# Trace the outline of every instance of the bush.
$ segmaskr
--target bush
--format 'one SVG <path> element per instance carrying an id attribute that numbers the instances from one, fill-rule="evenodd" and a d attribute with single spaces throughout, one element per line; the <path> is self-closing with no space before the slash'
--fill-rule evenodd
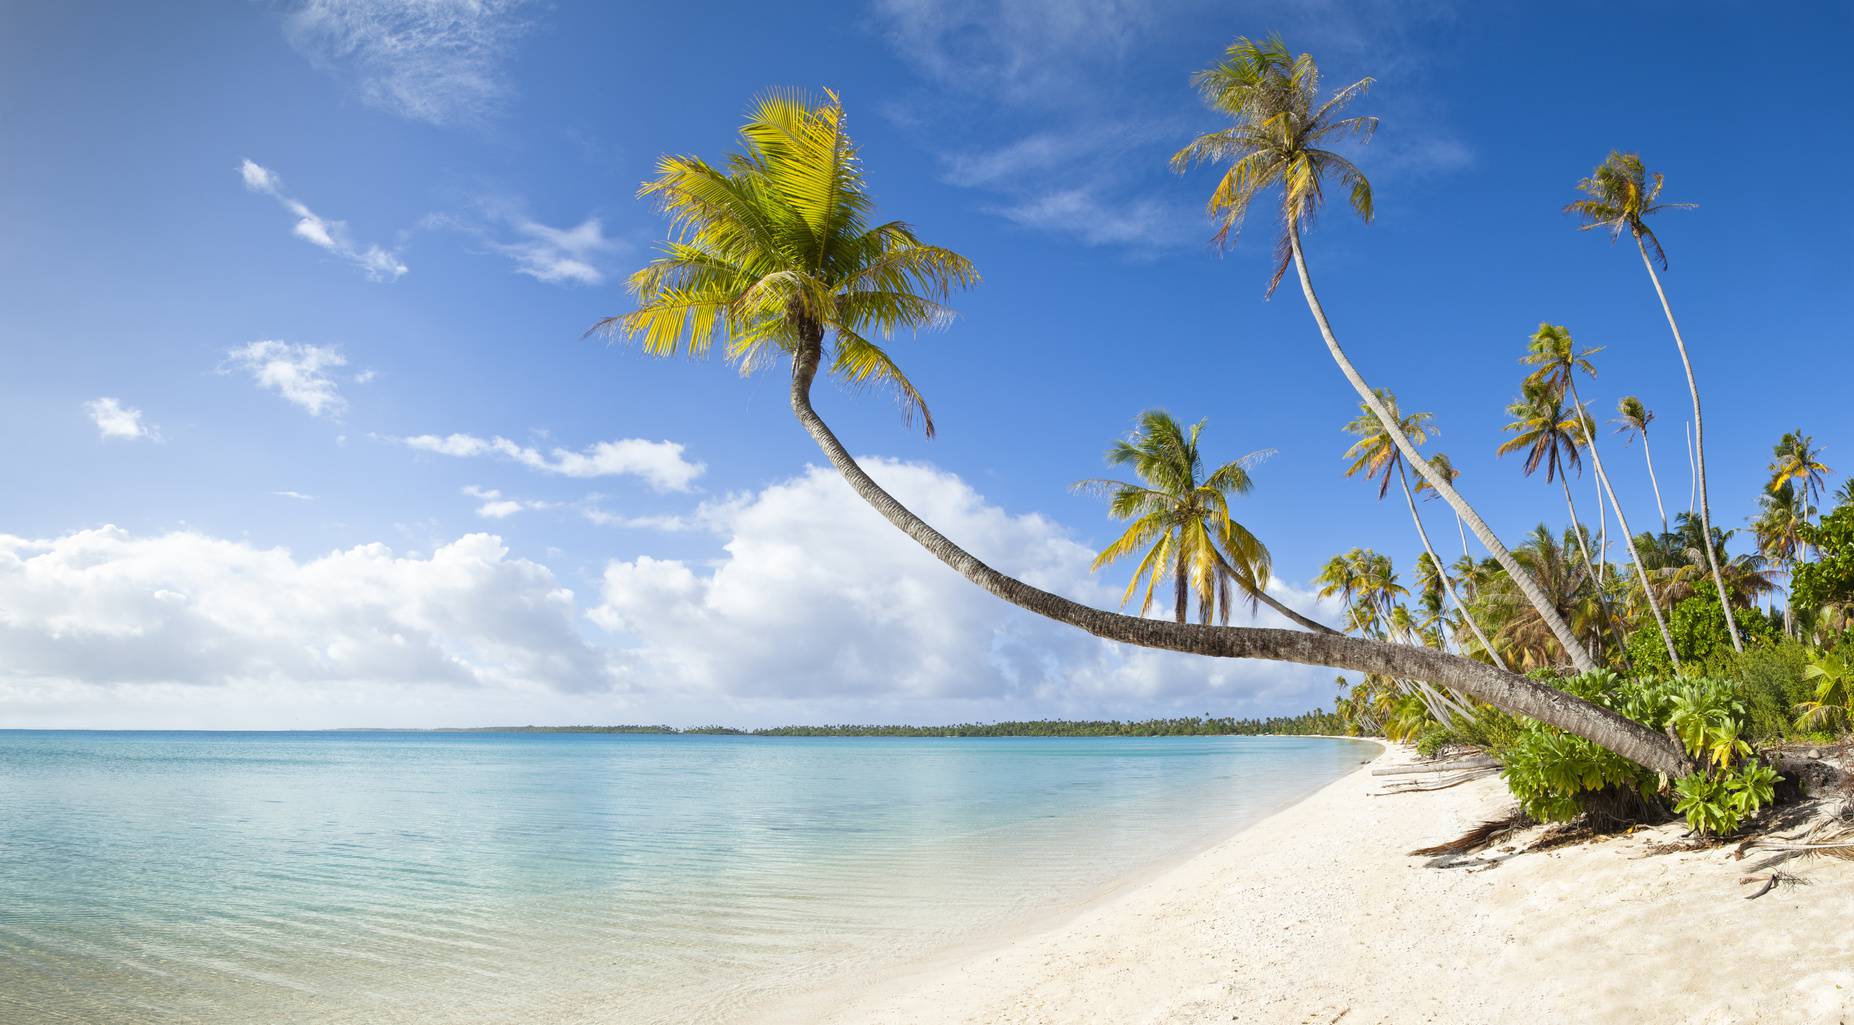
<path id="1" fill-rule="evenodd" d="M 1694 595 L 1679 602 L 1668 617 L 1669 632 L 1686 673 L 1716 670 L 1735 655 L 1722 610 L 1715 597 L 1708 593 Z M 1664 677 L 1673 675 L 1673 670 L 1658 628 L 1649 616 L 1628 638 L 1628 651 L 1635 674 Z M 1733 611 L 1741 638 L 1748 648 L 1754 644 L 1773 642 L 1779 635 L 1778 625 L 1766 614 L 1757 608 L 1737 607 Z"/>
<path id="2" fill-rule="evenodd" d="M 1707 679 L 1625 680 L 1604 669 L 1559 682 L 1560 688 L 1650 727 L 1671 730 L 1701 765 L 1696 772 L 1675 782 L 1675 810 L 1685 816 L 1690 827 L 1703 834 L 1729 834 L 1774 798 L 1775 770 L 1751 757 L 1752 747 L 1745 739 L 1749 720 L 1739 687 L 1731 682 Z M 1525 814 L 1540 821 L 1564 821 L 1582 814 L 1616 823 L 1641 816 L 1655 808 L 1662 782 L 1659 776 L 1591 742 L 1534 721 L 1522 721 L 1514 740 L 1495 755 L 1502 761 L 1504 778 Z"/>
<path id="3" fill-rule="evenodd" d="M 1747 739 L 1756 744 L 1774 743 L 1803 736 L 1795 721 L 1798 707 L 1813 697 L 1815 688 L 1805 676 L 1812 649 L 1798 641 L 1782 639 L 1776 643 L 1754 645 L 1724 661 L 1716 675 L 1734 682 L 1745 705 L 1747 720 Z"/>

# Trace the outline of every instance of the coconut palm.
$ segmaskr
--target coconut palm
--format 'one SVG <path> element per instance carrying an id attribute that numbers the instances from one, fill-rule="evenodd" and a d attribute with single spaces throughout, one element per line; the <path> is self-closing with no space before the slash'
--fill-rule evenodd
<path id="1" fill-rule="evenodd" d="M 1561 325 L 1542 323 L 1532 338 L 1522 363 L 1535 368 L 1528 381 L 1555 391 L 1562 397 L 1568 394 L 1581 440 L 1589 452 L 1601 490 L 1607 492 L 1611 508 L 1615 513 L 1648 607 L 1661 634 L 1673 668 L 1678 672 L 1680 664 L 1670 633 L 1657 601 L 1647 571 L 1635 546 L 1629 524 L 1604 468 L 1595 441 L 1595 429 L 1578 393 L 1575 380 L 1579 372 L 1594 378 L 1595 368 L 1590 358 L 1601 351 L 1601 346 L 1578 350 L 1568 329 Z M 1596 578 L 1597 588 L 1601 594 L 1603 578 L 1600 574 Z"/>
<path id="2" fill-rule="evenodd" d="M 887 384 L 915 411 L 924 413 L 926 404 L 875 340 L 945 323 L 948 293 L 978 281 L 971 263 L 955 252 L 926 244 L 902 221 L 878 222 L 840 102 L 830 93 L 822 102 L 775 94 L 757 102 L 740 133 L 741 151 L 719 168 L 696 157 L 666 157 L 641 191 L 668 215 L 672 230 L 661 256 L 629 279 L 638 308 L 594 326 L 638 342 L 650 355 L 705 354 L 716 346 L 746 371 L 791 358 L 789 397 L 793 414 L 857 496 L 939 560 L 995 596 L 1037 614 L 1113 641 L 1222 658 L 1260 658 L 1430 680 L 1584 737 L 1653 771 L 1683 776 L 1690 762 L 1678 744 L 1656 730 L 1522 676 L 1432 650 L 1301 630 L 1189 625 L 1112 613 L 1033 587 L 980 561 L 903 506 L 863 470 L 812 405 L 811 389 L 820 370 L 852 383 Z"/>
<path id="3" fill-rule="evenodd" d="M 1330 355 L 1363 403 L 1389 424 L 1389 436 L 1410 466 L 1431 483 L 1512 577 L 1583 672 L 1597 668 L 1593 660 L 1497 536 L 1449 482 L 1431 472 L 1342 349 L 1312 285 L 1300 233 L 1319 211 L 1329 182 L 1345 189 L 1355 214 L 1368 223 L 1373 215 L 1373 188 L 1358 166 L 1327 146 L 1346 139 L 1368 140 L 1377 126 L 1376 117 L 1343 115 L 1349 105 L 1368 90 L 1373 80 L 1365 77 L 1321 99 L 1320 71 L 1309 54 L 1293 55 L 1278 36 L 1261 43 L 1243 36 L 1228 47 L 1224 61 L 1195 75 L 1193 81 L 1209 106 L 1232 121 L 1230 127 L 1198 137 L 1173 156 L 1172 167 L 1181 172 L 1198 163 L 1228 164 L 1206 206 L 1219 228 L 1214 237 L 1219 245 L 1233 244 L 1250 206 L 1264 193 L 1279 187 L 1282 230 L 1276 245 L 1276 267 L 1267 292 L 1271 294 L 1291 264 L 1295 269 L 1306 301 Z"/>
<path id="4" fill-rule="evenodd" d="M 1431 455 L 1427 461 L 1434 474 L 1451 484 L 1460 477 L 1461 471 L 1454 465 L 1446 453 L 1438 452 Z M 1413 489 L 1427 500 L 1432 500 L 1439 495 L 1424 476 L 1420 475 Z M 1470 552 L 1465 527 L 1460 516 L 1456 513 L 1455 518 L 1464 557 L 1470 557 Z"/>
<path id="5" fill-rule="evenodd" d="M 1808 508 L 1797 488 L 1795 479 L 1786 477 L 1759 497 L 1760 513 L 1751 523 L 1758 550 L 1771 563 L 1787 567 L 1786 571 L 1792 580 L 1801 557 L 1804 543 L 1802 533 L 1808 523 Z M 1785 633 L 1793 633 L 1795 625 L 1794 610 L 1786 600 L 1784 618 Z"/>
<path id="6" fill-rule="evenodd" d="M 1833 471 L 1820 460 L 1821 450 L 1814 445 L 1813 438 L 1799 429 L 1784 434 L 1773 449 L 1773 457 L 1769 467 L 1771 476 L 1768 488 L 1774 489 L 1784 482 L 1795 481 L 1800 485 L 1799 498 L 1807 505 L 1812 505 L 1825 491 L 1825 476 Z"/>
<path id="7" fill-rule="evenodd" d="M 1558 614 L 1570 621 L 1591 578 L 1576 562 L 1570 551 L 1571 543 L 1568 536 L 1562 541 L 1541 523 L 1515 552 L 1527 569 L 1546 589 Z M 1512 610 L 1500 629 L 1500 640 L 1509 663 L 1523 671 L 1560 667 L 1562 648 L 1537 612 L 1526 603 L 1508 600 Z M 1511 594 L 1511 579 L 1502 574 L 1492 582 L 1495 589 Z"/>
<path id="8" fill-rule="evenodd" d="M 1266 596 L 1264 588 L 1271 575 L 1271 559 L 1265 546 L 1229 513 L 1230 498 L 1249 493 L 1253 482 L 1248 468 L 1273 454 L 1271 450 L 1253 452 L 1207 473 L 1199 447 L 1203 420 L 1186 429 L 1162 409 L 1142 413 L 1131 436 L 1116 443 L 1108 452 L 1109 464 L 1130 468 L 1139 481 L 1091 480 L 1078 483 L 1078 489 L 1109 495 L 1113 517 L 1132 521 L 1125 532 L 1099 554 L 1091 568 L 1095 570 L 1138 553 L 1144 553 L 1121 601 L 1124 606 L 1145 581 L 1141 615 L 1149 613 L 1160 580 L 1172 577 L 1175 621 L 1186 622 L 1191 594 L 1197 594 L 1201 622 L 1228 622 L 1237 589 L 1252 606 L 1262 600 L 1303 623 L 1310 622 Z"/>
<path id="9" fill-rule="evenodd" d="M 1576 185 L 1586 198 L 1567 204 L 1565 211 L 1582 218 L 1581 230 L 1606 229 L 1616 241 L 1626 230 L 1635 241 L 1676 342 L 1690 392 L 1692 410 L 1694 477 L 1702 525 L 1710 532 L 1710 513 L 1705 470 L 1705 457 L 1701 401 L 1689 355 L 1655 266 L 1667 267 L 1667 256 L 1645 218 L 1664 210 L 1693 208 L 1696 204 L 1659 202 L 1664 182 L 1661 173 L 1649 175 L 1639 155 L 1612 152 L 1603 164 Z M 1735 651 L 1744 650 L 1717 561 L 1708 549 L 1708 562 Z"/>
<path id="10" fill-rule="evenodd" d="M 1623 435 L 1626 443 L 1639 436 L 1643 442 L 1643 450 L 1652 487 L 1661 521 L 1663 533 L 1668 529 L 1668 519 L 1659 489 L 1648 437 L 1648 427 L 1656 417 L 1637 396 L 1624 396 L 1618 402 L 1618 416 L 1615 421 L 1617 432 Z"/>
<path id="11" fill-rule="evenodd" d="M 1345 457 L 1354 461 L 1345 472 L 1348 477 L 1363 472 L 1368 479 L 1380 479 L 1380 500 L 1384 497 L 1394 475 L 1400 486 L 1426 556 L 1438 570 L 1445 591 L 1463 616 L 1482 649 L 1495 664 L 1504 668 L 1504 664 L 1481 627 L 1474 619 L 1446 573 L 1428 535 L 1415 501 L 1401 453 L 1372 406 L 1361 403 L 1359 416 L 1346 425 L 1345 430 L 1358 439 L 1346 450 Z M 1386 389 L 1377 389 L 1378 405 L 1388 411 L 1406 438 L 1414 445 L 1424 445 L 1433 431 L 1432 414 L 1417 411 L 1400 417 L 1395 396 Z"/>
<path id="12" fill-rule="evenodd" d="M 1523 451 L 1526 457 L 1521 469 L 1528 478 L 1543 467 L 1548 483 L 1559 482 L 1583 562 L 1592 579 L 1597 579 L 1597 572 L 1578 518 L 1568 484 L 1569 470 L 1581 468 L 1581 442 L 1583 435 L 1578 419 L 1565 408 L 1565 396 L 1544 384 L 1530 381 L 1522 386 L 1522 395 L 1506 408 L 1512 419 L 1503 429 L 1514 436 L 1498 446 L 1496 452 L 1500 456 Z"/>

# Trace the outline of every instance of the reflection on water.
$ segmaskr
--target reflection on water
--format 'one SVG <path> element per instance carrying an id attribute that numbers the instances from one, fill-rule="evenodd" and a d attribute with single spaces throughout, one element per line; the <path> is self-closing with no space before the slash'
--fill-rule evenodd
<path id="1" fill-rule="evenodd" d="M 90 1025 L 125 1023 L 703 1023 L 741 1018 L 781 995 L 968 939 L 1042 908 L 1076 903 L 1115 877 L 1203 842 L 1335 778 L 1367 755 L 1352 743 L 1279 738 L 871 739 L 542 734 L 303 733 L 299 734 L 0 733 L 0 1022 Z"/>

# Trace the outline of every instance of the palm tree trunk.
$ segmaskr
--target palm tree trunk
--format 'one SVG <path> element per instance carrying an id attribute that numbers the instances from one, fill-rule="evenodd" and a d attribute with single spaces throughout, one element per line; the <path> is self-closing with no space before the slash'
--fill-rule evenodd
<path id="1" fill-rule="evenodd" d="M 1290 217 L 1287 229 L 1294 263 L 1305 298 L 1331 356 L 1367 407 L 1378 417 L 1405 460 L 1448 502 L 1507 573 L 1565 650 L 1579 672 L 1595 671 L 1597 664 L 1539 587 L 1482 519 L 1444 477 L 1422 459 L 1390 413 L 1354 367 L 1340 347 L 1312 285 L 1299 238 L 1296 220 Z"/>
<path id="2" fill-rule="evenodd" d="M 1587 571 L 1591 575 L 1592 585 L 1599 606 L 1608 620 L 1613 634 L 1620 649 L 1626 652 L 1626 637 L 1622 629 L 1619 616 L 1609 605 L 1602 578 L 1598 574 L 1575 510 L 1574 502 L 1568 487 L 1568 476 L 1560 472 L 1559 479 L 1570 519 L 1571 532 L 1575 537 Z"/>
<path id="3" fill-rule="evenodd" d="M 1650 448 L 1647 432 L 1645 426 L 1641 433 L 1645 458 L 1660 518 L 1663 525 L 1663 533 L 1668 532 L 1668 520 L 1659 490 Z"/>
<path id="4" fill-rule="evenodd" d="M 1604 468 L 1594 438 L 1594 428 L 1582 404 L 1573 380 L 1569 388 L 1572 400 L 1579 413 L 1580 423 L 1585 433 L 1585 440 L 1601 488 L 1608 493 L 1610 504 L 1616 515 L 1648 607 L 1660 632 L 1673 669 L 1678 674 L 1682 668 L 1668 628 L 1653 591 L 1651 583 L 1622 509 Z"/>
<path id="5" fill-rule="evenodd" d="M 1705 475 L 1703 429 L 1700 398 L 1689 356 L 1664 290 L 1639 232 L 1635 235 L 1639 250 L 1675 339 L 1689 387 L 1693 414 L 1694 485 L 1697 492 L 1706 557 L 1735 652 L 1743 652 L 1743 644 L 1736 625 L 1713 543 L 1710 522 L 1709 500 Z"/>
<path id="6" fill-rule="evenodd" d="M 1244 585 L 1244 591 L 1262 603 L 1291 621 L 1316 632 L 1335 634 L 1339 632 L 1302 614 L 1270 596 L 1265 592 L 1266 582 L 1259 587 L 1251 588 Z"/>
<path id="7" fill-rule="evenodd" d="M 1697 477 L 1694 470 L 1693 448 L 1689 421 L 1683 421 L 1683 436 L 1686 442 L 1686 447 L 1689 463 L 1690 489 L 1689 496 L 1689 516 L 1695 512 L 1695 498 L 1697 491 Z"/>
<path id="8" fill-rule="evenodd" d="M 1403 467 L 1400 462 L 1398 468 L 1400 483 L 1415 526 L 1428 557 L 1433 562 L 1449 596 L 1459 610 L 1483 649 L 1498 668 L 1507 669 L 1506 663 L 1495 650 L 1467 606 L 1460 597 L 1445 567 L 1434 550 L 1419 513 Z"/>
<path id="9" fill-rule="evenodd" d="M 1688 774 L 1692 765 L 1683 748 L 1665 734 L 1546 684 L 1482 663 L 1423 648 L 1402 646 L 1339 635 L 1254 627 L 1221 627 L 1170 623 L 1099 610 L 1037 588 L 999 572 L 953 543 L 889 495 L 859 466 L 811 405 L 810 391 L 821 353 L 821 331 L 815 331 L 794 353 L 790 401 L 795 416 L 853 491 L 888 521 L 945 564 L 990 593 L 1025 610 L 1109 640 L 1152 648 L 1214 657 L 1263 659 L 1427 680 L 1589 740 L 1645 768 L 1674 778 Z"/>
<path id="10" fill-rule="evenodd" d="M 1189 591 L 1186 558 L 1183 542 L 1183 532 L 1181 528 L 1179 541 L 1175 554 L 1176 563 L 1175 570 L 1175 620 L 1182 625 L 1188 621 L 1188 605 Z"/>

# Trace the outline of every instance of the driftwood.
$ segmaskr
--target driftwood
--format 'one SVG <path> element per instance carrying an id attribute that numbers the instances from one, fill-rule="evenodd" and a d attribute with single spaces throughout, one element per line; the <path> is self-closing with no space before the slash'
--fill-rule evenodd
<path id="1" fill-rule="evenodd" d="M 1746 895 L 1744 899 L 1751 900 L 1762 896 L 1775 887 L 1778 881 L 1778 876 L 1774 872 L 1765 878 L 1760 886 L 1754 891 Z M 1740 878 L 1740 886 L 1756 880 L 1756 876 Z"/>
<path id="2" fill-rule="evenodd" d="M 1499 770 L 1497 766 L 1471 768 L 1438 780 L 1420 781 L 1406 781 L 1389 785 L 1374 796 L 1436 791 L 1447 789 L 1490 776 Z"/>
<path id="3" fill-rule="evenodd" d="M 1433 846 L 1410 851 L 1410 856 L 1431 857 L 1467 854 L 1492 845 L 1500 839 L 1528 825 L 1528 821 L 1523 814 L 1516 812 L 1506 817 L 1487 821 L 1472 829 L 1457 839 Z"/>
<path id="4" fill-rule="evenodd" d="M 1500 764 L 1493 759 L 1485 756 L 1471 756 L 1466 758 L 1441 760 L 1433 763 L 1393 766 L 1371 770 L 1373 776 L 1410 775 L 1468 769 L 1497 768 Z"/>

